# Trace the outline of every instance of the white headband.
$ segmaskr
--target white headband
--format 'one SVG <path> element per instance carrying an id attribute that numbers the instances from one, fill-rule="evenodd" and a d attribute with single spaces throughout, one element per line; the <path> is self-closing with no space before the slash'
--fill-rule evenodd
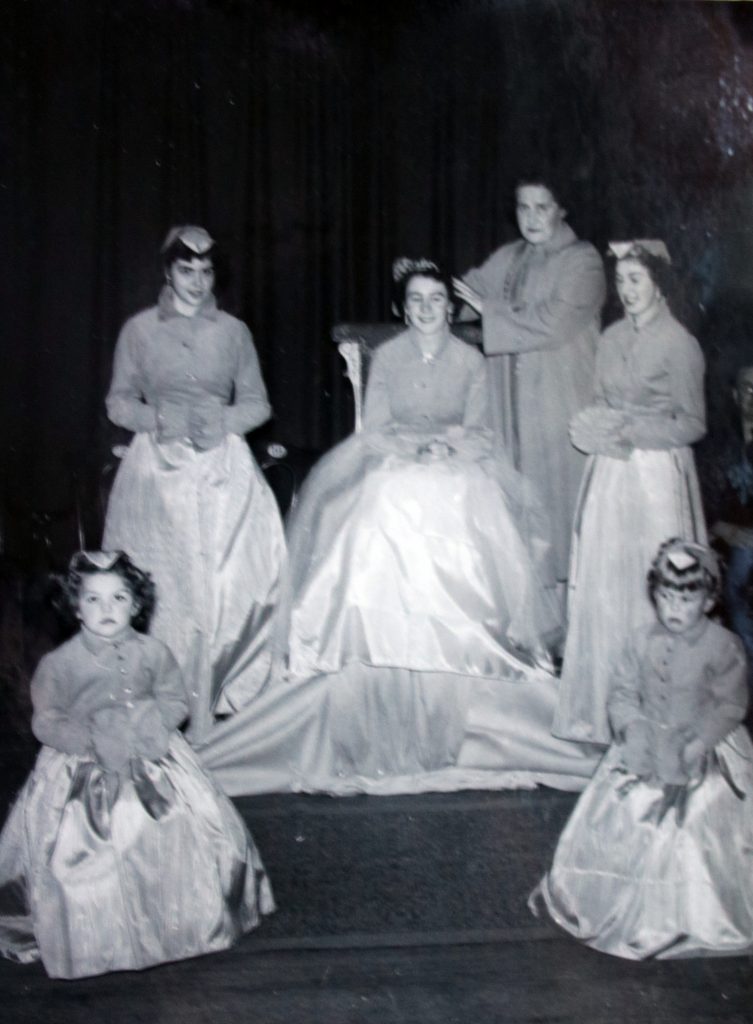
<path id="1" fill-rule="evenodd" d="M 616 241 L 608 243 L 608 251 L 618 259 L 634 257 L 646 253 L 661 259 L 671 265 L 671 258 L 668 250 L 664 242 L 658 239 L 635 239 L 626 241 Z"/>
<path id="2" fill-rule="evenodd" d="M 214 241 L 207 231 L 202 227 L 191 225 L 184 225 L 171 228 L 166 237 L 161 250 L 164 253 L 178 240 L 198 256 L 202 256 L 212 248 Z"/>

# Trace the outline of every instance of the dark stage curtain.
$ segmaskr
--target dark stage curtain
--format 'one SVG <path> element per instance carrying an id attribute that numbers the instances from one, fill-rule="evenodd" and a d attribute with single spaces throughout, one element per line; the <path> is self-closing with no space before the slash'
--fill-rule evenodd
<path id="1" fill-rule="evenodd" d="M 157 250 L 168 225 L 184 221 L 204 223 L 225 246 L 232 275 L 222 304 L 250 323 L 277 418 L 267 433 L 302 449 L 323 450 L 351 430 L 351 400 L 329 332 L 335 321 L 389 318 L 389 264 L 399 254 L 434 255 L 460 273 L 514 235 L 510 194 L 517 176 L 533 167 L 551 170 L 564 187 L 575 230 L 601 246 L 610 235 L 664 234 L 694 288 L 695 304 L 714 302 L 733 260 L 718 239 L 723 227 L 739 256 L 749 241 L 739 236 L 740 210 L 748 210 L 751 54 L 745 19 L 722 4 L 623 3 L 606 0 L 458 0 L 355 2 L 216 0 L 12 0 L 4 6 L 2 51 L 4 150 L 0 200 L 3 240 L 3 467 L 5 503 L 16 510 L 67 508 L 75 479 L 91 491 L 113 439 L 103 408 L 117 331 L 126 317 L 154 301 L 161 281 Z"/>

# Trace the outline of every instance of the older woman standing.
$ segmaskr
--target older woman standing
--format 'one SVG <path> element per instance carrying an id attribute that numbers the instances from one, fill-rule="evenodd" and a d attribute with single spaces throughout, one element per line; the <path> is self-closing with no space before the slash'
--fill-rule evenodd
<path id="1" fill-rule="evenodd" d="M 616 258 L 615 285 L 626 315 L 607 329 L 599 341 L 596 370 L 596 403 L 575 417 L 570 431 L 574 445 L 590 455 L 576 514 L 568 606 L 568 627 L 558 707 L 553 726 L 555 734 L 582 741 L 607 744 L 611 741 L 606 704 L 616 664 L 629 637 L 656 617 L 644 582 L 655 551 L 667 538 L 680 536 L 704 544 L 706 533 L 691 445 L 705 433 L 704 359 L 698 343 L 672 315 L 664 296 L 670 283 L 669 255 L 662 241 L 643 240 L 612 244 L 609 249 Z"/>
<path id="2" fill-rule="evenodd" d="M 189 734 L 195 742 L 206 737 L 215 711 L 229 711 L 251 699 L 268 679 L 271 658 L 266 644 L 284 551 L 282 526 L 275 500 L 242 436 L 268 419 L 270 409 L 250 331 L 241 321 L 218 309 L 214 297 L 215 243 L 202 227 L 188 226 L 172 228 L 161 251 L 166 280 L 157 305 L 132 317 L 122 329 L 117 345 L 107 408 L 111 421 L 135 433 L 113 485 L 105 524 L 104 547 L 124 550 L 152 573 L 160 596 L 151 631 L 170 647 L 181 666 L 189 692 L 191 718 Z"/>
<path id="3" fill-rule="evenodd" d="M 600 327 L 599 317 L 606 293 L 602 260 L 593 245 L 579 240 L 565 221 L 566 213 L 550 183 L 536 177 L 522 180 L 516 188 L 516 215 L 522 239 L 499 248 L 485 263 L 454 282 L 457 295 L 482 316 L 484 344 L 491 376 L 493 425 L 502 432 L 517 469 L 534 485 L 550 519 L 558 580 L 567 579 L 572 518 L 585 460 L 570 444 L 567 425 L 574 414 L 591 402 L 595 346 Z"/>

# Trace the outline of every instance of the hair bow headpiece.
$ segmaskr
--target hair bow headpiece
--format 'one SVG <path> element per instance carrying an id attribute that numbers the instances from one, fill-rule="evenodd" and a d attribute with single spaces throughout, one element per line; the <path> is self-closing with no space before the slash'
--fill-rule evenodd
<path id="1" fill-rule="evenodd" d="M 721 571 L 718 557 L 714 551 L 708 547 L 698 543 L 675 538 L 664 545 L 660 556 L 658 568 L 661 568 L 661 561 L 666 561 L 677 573 L 681 575 L 700 567 L 706 570 L 718 586 L 721 579 Z"/>
<path id="2" fill-rule="evenodd" d="M 608 244 L 608 252 L 618 259 L 623 259 L 633 257 L 639 257 L 644 254 L 648 254 L 665 261 L 671 265 L 671 258 L 665 243 L 659 239 L 634 239 L 623 241 L 613 241 Z"/>
<path id="3" fill-rule="evenodd" d="M 176 241 L 179 241 L 198 256 L 202 256 L 211 249 L 215 242 L 206 230 L 200 226 L 190 225 L 183 225 L 171 228 L 164 241 L 161 250 L 164 254 Z"/>
<path id="4" fill-rule="evenodd" d="M 121 555 L 121 551 L 80 551 L 73 556 L 72 563 L 78 561 L 82 558 L 89 562 L 96 568 L 105 571 L 110 570 Z"/>

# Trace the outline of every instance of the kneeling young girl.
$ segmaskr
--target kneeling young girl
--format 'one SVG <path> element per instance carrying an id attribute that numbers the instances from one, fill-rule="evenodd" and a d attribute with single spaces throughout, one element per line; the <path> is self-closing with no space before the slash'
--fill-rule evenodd
<path id="1" fill-rule="evenodd" d="M 155 599 L 152 581 L 121 552 L 81 552 L 73 557 L 64 585 L 65 594 L 82 627 L 74 637 L 42 659 L 32 681 L 33 731 L 43 745 L 33 770 L 13 806 L 0 839 L 0 953 L 23 963 L 40 959 L 51 977 L 73 978 L 117 970 L 135 969 L 223 949 L 275 908 L 272 893 L 259 854 L 237 811 L 206 775 L 176 727 L 187 717 L 188 705 L 178 667 L 167 646 L 135 630 L 132 623 L 147 618 Z"/>
<path id="2" fill-rule="evenodd" d="M 715 555 L 707 547 L 674 538 L 661 546 L 647 578 L 658 621 L 632 638 L 616 670 L 608 710 L 615 739 L 577 805 L 560 838 L 550 870 L 530 898 L 533 910 L 541 897 L 555 922 L 594 949 L 631 959 L 743 954 L 753 951 L 753 745 L 742 723 L 747 701 L 745 656 L 738 638 L 707 617 L 717 598 L 721 578 Z"/>

